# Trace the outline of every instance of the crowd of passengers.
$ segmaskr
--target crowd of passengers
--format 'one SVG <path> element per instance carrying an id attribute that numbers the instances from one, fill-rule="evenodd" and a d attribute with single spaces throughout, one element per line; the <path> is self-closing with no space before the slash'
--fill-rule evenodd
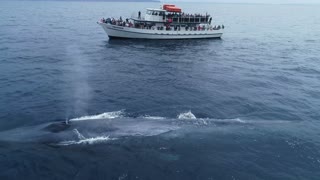
<path id="1" fill-rule="evenodd" d="M 195 14 L 191 14 L 187 13 L 189 14 L 182 12 L 184 13 L 170 13 L 166 14 L 165 12 L 160 12 L 162 11 L 159 12 L 153 11 L 152 14 L 153 15 L 165 16 L 169 18 L 176 18 L 180 17 L 185 18 L 195 18 L 193 17 L 201 18 L 199 17 L 203 18 L 207 18 L 211 16 L 208 14 L 204 15 L 196 13 Z M 141 12 L 139 12 L 138 15 L 138 17 L 141 17 Z"/>
<path id="2" fill-rule="evenodd" d="M 181 26 L 175 26 L 171 27 L 170 24 L 171 23 L 167 23 L 163 26 L 157 26 L 156 28 L 155 24 L 142 23 L 138 23 L 134 24 L 127 18 L 126 20 L 123 20 L 121 16 L 119 19 L 112 18 L 102 19 L 101 20 L 102 23 L 110 23 L 110 24 L 119 26 L 136 28 L 141 29 L 145 29 L 156 30 L 154 29 L 161 30 L 170 30 L 179 31 L 181 30 Z M 186 31 L 196 31 L 213 30 L 217 30 L 224 29 L 224 25 L 220 26 L 221 25 L 215 26 L 209 26 L 201 25 L 203 26 L 197 25 L 199 26 L 186 26 L 184 27 Z"/>
<path id="3" fill-rule="evenodd" d="M 124 21 L 121 16 L 120 18 L 116 20 L 115 18 L 108 18 L 106 19 L 102 18 L 101 21 L 103 23 L 109 23 L 113 25 L 128 27 L 133 27 L 134 25 L 128 18 Z"/>
<path id="4" fill-rule="evenodd" d="M 173 30 L 175 31 L 179 31 L 184 28 L 185 31 L 203 31 L 208 30 L 206 31 L 213 30 L 217 30 L 224 29 L 224 25 L 212 26 L 211 25 L 209 26 L 201 25 L 203 26 L 197 25 L 199 26 L 187 26 L 183 27 L 179 26 L 171 26 L 167 24 L 168 25 L 162 26 L 157 26 L 159 27 L 151 26 L 152 27 L 148 26 L 140 25 L 141 28 L 144 29 L 149 29 L 156 30 L 154 29 L 161 30 L 165 30 L 169 31 Z M 139 27 L 139 26 L 137 27 L 138 29 Z"/>
<path id="5" fill-rule="evenodd" d="M 197 14 L 189 14 L 182 12 L 184 13 L 169 13 L 168 16 L 170 17 L 179 18 L 177 17 L 188 18 L 195 18 L 193 17 L 200 18 L 207 18 L 211 16 L 208 14 L 204 15 L 200 14 L 195 13 Z"/>

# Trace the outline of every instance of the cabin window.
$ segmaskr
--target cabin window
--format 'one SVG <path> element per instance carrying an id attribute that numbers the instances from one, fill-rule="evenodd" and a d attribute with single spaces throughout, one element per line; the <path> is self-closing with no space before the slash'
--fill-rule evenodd
<path id="1" fill-rule="evenodd" d="M 156 11 L 152 11 L 151 14 L 152 15 L 158 16 L 159 13 Z"/>
<path id="2" fill-rule="evenodd" d="M 153 13 L 151 11 L 147 11 L 147 14 L 150 15 Z"/>

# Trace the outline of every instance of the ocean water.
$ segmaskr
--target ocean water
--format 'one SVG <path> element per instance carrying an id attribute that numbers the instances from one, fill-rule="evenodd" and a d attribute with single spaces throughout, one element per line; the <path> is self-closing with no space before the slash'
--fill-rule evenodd
<path id="1" fill-rule="evenodd" d="M 226 28 L 222 39 L 200 40 L 147 41 L 141 40 L 109 40 L 104 31 L 95 23 L 103 17 L 128 17 L 148 7 L 159 7 L 160 3 L 63 2 L 0 1 L 0 179 L 114 179 L 118 180 L 137 179 L 197 179 L 201 180 L 222 179 L 238 180 L 259 179 L 320 179 L 320 67 L 319 63 L 320 41 L 320 5 L 281 5 L 186 3 L 178 3 L 186 12 L 195 13 L 207 12 L 213 15 L 215 24 L 224 24 Z"/>

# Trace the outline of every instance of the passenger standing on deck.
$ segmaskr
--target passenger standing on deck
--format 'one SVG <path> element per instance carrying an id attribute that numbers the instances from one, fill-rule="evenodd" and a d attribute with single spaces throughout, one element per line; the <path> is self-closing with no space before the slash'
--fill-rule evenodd
<path id="1" fill-rule="evenodd" d="M 141 12 L 139 10 L 138 14 L 138 18 L 141 19 Z"/>

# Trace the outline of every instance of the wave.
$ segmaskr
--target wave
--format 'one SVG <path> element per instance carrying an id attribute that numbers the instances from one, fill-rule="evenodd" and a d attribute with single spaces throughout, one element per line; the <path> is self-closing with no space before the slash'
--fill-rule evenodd
<path id="1" fill-rule="evenodd" d="M 191 119 L 192 120 L 197 119 L 195 115 L 191 112 L 191 109 L 190 111 L 183 113 L 182 113 L 178 115 L 178 119 Z"/>
<path id="2" fill-rule="evenodd" d="M 107 112 L 100 114 L 94 115 L 84 116 L 77 118 L 70 119 L 69 121 L 78 121 L 91 120 L 108 119 L 112 119 L 124 117 L 124 111 L 122 110 L 119 111 Z"/>

